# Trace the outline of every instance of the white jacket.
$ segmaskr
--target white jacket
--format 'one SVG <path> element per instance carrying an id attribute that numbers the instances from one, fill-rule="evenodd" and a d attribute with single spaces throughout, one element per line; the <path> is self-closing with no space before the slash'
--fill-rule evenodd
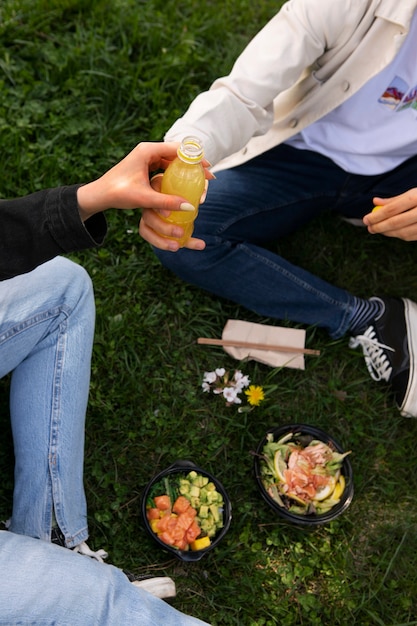
<path id="1" fill-rule="evenodd" d="M 189 134 L 198 136 L 203 142 L 206 156 L 214 166 L 214 171 L 238 165 L 276 146 L 329 112 L 351 96 L 365 83 L 392 61 L 406 37 L 417 0 L 289 0 L 249 44 L 236 61 L 229 75 L 216 80 L 209 90 L 196 97 L 183 117 L 177 120 L 165 136 L 166 141 L 178 141 Z"/>

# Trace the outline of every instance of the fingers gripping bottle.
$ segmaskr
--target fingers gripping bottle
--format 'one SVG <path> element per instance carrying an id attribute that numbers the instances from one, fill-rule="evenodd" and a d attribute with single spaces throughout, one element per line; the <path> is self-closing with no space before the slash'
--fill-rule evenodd
<path id="1" fill-rule="evenodd" d="M 184 138 L 177 152 L 177 158 L 168 166 L 163 175 L 161 189 L 162 193 L 177 195 L 183 197 L 194 207 L 194 211 L 172 211 L 168 218 L 162 218 L 166 221 L 181 226 L 184 230 L 184 235 L 180 238 L 172 238 L 178 241 L 182 248 L 192 235 L 194 228 L 194 222 L 197 216 L 201 197 L 205 188 L 205 173 L 201 162 L 204 155 L 203 149 L 200 140 L 194 137 L 189 136 Z"/>

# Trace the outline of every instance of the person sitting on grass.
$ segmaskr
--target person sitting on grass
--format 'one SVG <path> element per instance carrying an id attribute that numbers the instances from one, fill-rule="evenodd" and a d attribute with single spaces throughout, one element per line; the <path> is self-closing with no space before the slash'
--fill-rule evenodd
<path id="1" fill-rule="evenodd" d="M 389 384 L 402 415 L 417 417 L 417 304 L 408 298 L 394 298 L 387 294 L 357 296 L 278 255 L 269 245 L 297 230 L 325 210 L 361 223 L 369 232 L 410 241 L 417 241 L 417 133 L 417 70 L 415 46 L 417 35 L 417 0 L 289 0 L 248 45 L 236 61 L 229 75 L 216 80 L 209 90 L 197 96 L 183 116 L 174 123 L 165 136 L 167 141 L 180 141 L 189 134 L 200 138 L 217 177 L 195 223 L 194 238 L 174 256 L 178 244 L 165 236 L 180 237 L 181 229 L 161 220 L 157 210 L 149 209 L 143 212 L 139 233 L 153 246 L 162 263 L 186 281 L 245 306 L 261 316 L 324 328 L 335 340 L 349 334 L 351 347 L 361 347 L 372 379 Z M 363 266 L 364 277 L 371 268 Z"/>
<path id="2" fill-rule="evenodd" d="M 149 184 L 150 172 L 167 166 L 176 155 L 177 144 L 141 143 L 119 163 L 99 178 L 89 183 L 42 190 L 21 198 L 0 201 L 0 377 L 11 373 L 10 394 L 10 411 L 15 459 L 15 475 L 12 514 L 0 536 L 0 567 L 3 574 L 0 596 L 0 623 L 55 623 L 87 626 L 110 624 L 160 624 L 176 626 L 204 624 L 200 620 L 183 615 L 159 599 L 175 596 L 175 585 L 169 577 L 147 577 L 132 583 L 120 569 L 103 563 L 104 551 L 93 552 L 86 543 L 88 536 L 86 502 L 83 484 L 84 432 L 95 319 L 95 307 L 92 283 L 84 268 L 60 255 L 100 245 L 104 239 L 107 227 L 103 212 L 108 209 L 153 208 L 164 211 L 190 209 L 183 198 L 156 193 Z"/>

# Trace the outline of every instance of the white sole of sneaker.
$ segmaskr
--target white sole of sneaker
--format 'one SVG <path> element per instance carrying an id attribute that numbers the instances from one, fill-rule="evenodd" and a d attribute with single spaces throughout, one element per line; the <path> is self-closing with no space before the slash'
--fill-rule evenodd
<path id="1" fill-rule="evenodd" d="M 174 598 L 176 595 L 176 587 L 174 582 L 171 578 L 167 577 L 154 577 L 150 578 L 146 578 L 142 580 L 134 581 L 131 583 L 136 587 L 148 592 L 157 597 L 161 599 L 165 599 Z"/>
<path id="2" fill-rule="evenodd" d="M 416 372 L 417 326 L 417 304 L 412 301 L 407 299 L 403 299 L 408 337 L 408 345 L 410 366 L 408 386 L 401 406 L 399 407 L 402 417 L 417 417 L 417 385 Z"/>

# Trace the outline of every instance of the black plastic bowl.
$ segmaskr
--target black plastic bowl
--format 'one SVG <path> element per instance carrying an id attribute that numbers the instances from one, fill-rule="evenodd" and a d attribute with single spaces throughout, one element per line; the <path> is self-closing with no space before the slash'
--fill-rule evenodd
<path id="1" fill-rule="evenodd" d="M 228 530 L 231 522 L 232 516 L 230 499 L 222 484 L 210 473 L 187 460 L 179 460 L 167 468 L 156 475 L 148 484 L 143 492 L 141 506 L 142 516 L 146 530 L 161 548 L 171 553 L 181 560 L 190 562 L 200 560 L 207 553 L 216 547 L 224 537 Z M 224 503 L 223 512 L 223 526 L 218 532 L 212 540 L 210 545 L 206 548 L 201 550 L 180 550 L 163 542 L 152 529 L 146 515 L 147 503 L 150 492 L 154 485 L 166 477 L 169 477 L 176 474 L 187 474 L 191 471 L 195 471 L 199 474 L 208 477 L 209 481 L 213 482 L 218 492 L 222 495 Z"/>
<path id="2" fill-rule="evenodd" d="M 262 453 L 264 446 L 267 442 L 267 435 L 271 433 L 275 442 L 289 433 L 300 434 L 304 437 L 307 445 L 310 439 L 316 439 L 330 445 L 338 452 L 343 453 L 344 451 L 340 445 L 330 435 L 318 428 L 304 424 L 289 424 L 282 426 L 269 429 L 265 436 L 259 444 L 256 451 L 254 463 L 255 478 L 261 494 L 270 507 L 289 524 L 306 527 L 313 527 L 329 523 L 341 515 L 349 506 L 352 500 L 354 491 L 353 484 L 353 475 L 352 468 L 349 457 L 345 457 L 341 467 L 341 471 L 345 479 L 346 485 L 340 501 L 329 511 L 321 514 L 315 513 L 304 515 L 298 514 L 291 512 L 274 500 L 268 493 L 263 484 L 261 476 Z"/>

